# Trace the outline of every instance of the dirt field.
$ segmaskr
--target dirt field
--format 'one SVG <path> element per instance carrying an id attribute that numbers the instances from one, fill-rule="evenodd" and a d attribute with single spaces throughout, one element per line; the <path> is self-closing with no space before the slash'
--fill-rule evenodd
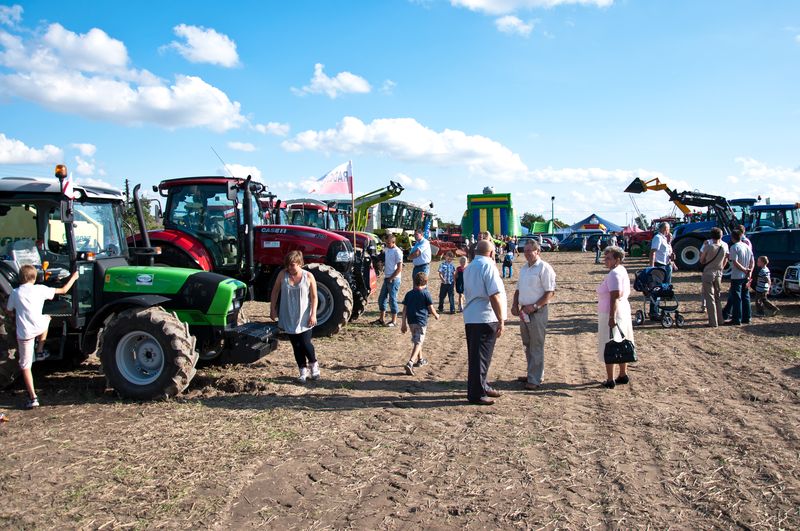
<path id="1" fill-rule="evenodd" d="M 446 315 L 431 324 L 424 350 L 432 363 L 410 378 L 402 371 L 411 343 L 398 329 L 371 327 L 376 305 L 337 337 L 315 341 L 324 379 L 304 386 L 293 383 L 296 369 L 288 342 L 256 367 L 201 369 L 186 394 L 168 403 L 121 402 L 107 390 L 96 361 L 79 371 L 38 376 L 42 408 L 31 412 L 16 409 L 24 398 L 20 388 L 0 393 L 0 408 L 11 420 L 0 425 L 0 527 L 116 529 L 173 528 L 511 528 L 800 528 L 800 326 L 800 305 L 796 299 L 778 300 L 783 313 L 740 327 L 705 328 L 705 315 L 699 313 L 699 274 L 677 272 L 675 283 L 688 326 L 668 329 L 649 323 L 635 331 L 641 361 L 631 369 L 632 383 L 609 391 L 598 386 L 605 368 L 596 361 L 595 288 L 604 273 L 588 253 L 545 254 L 558 273 L 558 290 L 551 310 L 546 352 L 546 384 L 538 391 L 524 391 L 516 381 L 526 366 L 515 317 L 496 347 L 490 378 L 504 394 L 493 407 L 471 407 L 465 400 L 466 350 L 461 315 Z M 252 303 L 249 314 L 264 315 L 266 306 Z M 631 274 L 643 265 L 635 259 L 626 265 Z M 634 309 L 641 307 L 641 294 L 633 294 Z M 411 286 L 408 267 L 401 292 Z M 506 283 L 510 301 L 516 281 Z"/>

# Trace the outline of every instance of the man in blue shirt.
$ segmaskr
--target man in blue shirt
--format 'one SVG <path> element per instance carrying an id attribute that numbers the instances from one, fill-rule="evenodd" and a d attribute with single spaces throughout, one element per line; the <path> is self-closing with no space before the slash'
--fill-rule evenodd
<path id="1" fill-rule="evenodd" d="M 480 240 L 476 247 L 475 258 L 464 271 L 464 288 L 466 304 L 463 311 L 468 353 L 468 379 L 467 397 L 469 402 L 478 405 L 490 405 L 495 402 L 491 399 L 502 395 L 490 387 L 486 380 L 496 340 L 503 332 L 507 300 L 504 286 L 494 260 L 495 246 L 490 240 Z"/>

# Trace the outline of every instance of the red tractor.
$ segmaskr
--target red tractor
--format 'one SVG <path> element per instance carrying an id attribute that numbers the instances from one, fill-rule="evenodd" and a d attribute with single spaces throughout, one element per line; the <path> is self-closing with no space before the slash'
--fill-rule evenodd
<path id="1" fill-rule="evenodd" d="M 250 287 L 251 296 L 260 301 L 268 301 L 278 272 L 283 268 L 284 255 L 293 250 L 302 251 L 306 263 L 305 268 L 315 276 L 318 288 L 317 325 L 314 329 L 314 336 L 328 336 L 337 333 L 349 320 L 353 311 L 353 275 L 354 253 L 352 245 L 345 237 L 312 227 L 266 224 L 267 215 L 256 198 L 265 192 L 265 186 L 250 179 L 219 177 L 191 177 L 165 180 L 153 189 L 166 199 L 163 217 L 164 230 L 149 231 L 150 245 L 161 247 L 161 254 L 156 257 L 156 264 L 193 268 L 216 272 L 242 280 Z"/>
<path id="2" fill-rule="evenodd" d="M 299 225 L 327 230 L 344 237 L 353 242 L 353 231 L 344 230 L 347 215 L 332 204 L 328 204 L 315 199 L 295 199 L 281 202 L 281 208 L 285 207 L 289 225 Z M 377 278 L 373 263 L 377 254 L 375 242 L 369 234 L 363 232 L 355 231 L 355 256 L 353 272 L 353 292 L 354 296 L 353 309 L 350 320 L 356 320 L 365 310 L 370 294 L 377 289 Z M 278 216 L 281 221 L 284 216 Z"/>

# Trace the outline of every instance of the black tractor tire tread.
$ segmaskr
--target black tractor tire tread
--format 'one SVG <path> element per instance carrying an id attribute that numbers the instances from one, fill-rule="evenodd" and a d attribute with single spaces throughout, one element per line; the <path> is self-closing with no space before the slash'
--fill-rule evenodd
<path id="1" fill-rule="evenodd" d="M 17 356 L 15 356 L 17 348 L 15 319 L 4 311 L 10 294 L 0 289 L 0 305 L 2 305 L 2 309 L 0 317 L 0 389 L 7 387 L 13 383 L 20 373 Z"/>
<path id="2" fill-rule="evenodd" d="M 146 308 L 132 308 L 116 314 L 105 327 L 100 338 L 98 349 L 104 371 L 110 383 L 122 397 L 136 399 L 162 399 L 174 397 L 186 389 L 196 373 L 198 354 L 195 349 L 196 338 L 190 334 L 188 324 L 180 321 L 176 314 L 167 311 L 159 306 Z M 104 348 L 107 336 L 120 330 L 120 336 L 134 330 L 140 320 L 157 330 L 170 339 L 169 345 L 162 345 L 162 347 L 169 347 L 175 354 L 171 367 L 172 373 L 161 389 L 154 391 L 148 391 L 131 387 L 124 377 L 115 375 L 110 366 L 116 357 L 116 341 L 107 353 Z M 169 370 L 169 358 L 164 370 Z"/>
<path id="3" fill-rule="evenodd" d="M 340 332 L 343 327 L 347 324 L 353 311 L 353 301 L 354 295 L 346 279 L 336 270 L 332 267 L 324 264 L 314 263 L 309 263 L 303 267 L 312 273 L 319 284 L 321 278 L 327 278 L 327 284 L 336 286 L 342 295 L 342 308 L 330 318 L 327 322 L 319 324 L 313 328 L 313 337 L 326 337 L 334 335 Z"/>
<path id="4" fill-rule="evenodd" d="M 694 237 L 681 238 L 674 247 L 675 261 L 679 269 L 686 271 L 696 270 L 700 270 L 699 252 L 703 243 L 702 239 Z M 694 245 L 697 249 L 697 253 L 698 259 L 696 264 L 689 264 L 683 261 L 682 256 L 682 251 L 691 245 Z"/>
<path id="5" fill-rule="evenodd" d="M 359 293 L 354 293 L 353 308 L 349 321 L 354 321 L 358 319 L 366 310 L 368 301 L 364 296 Z"/>

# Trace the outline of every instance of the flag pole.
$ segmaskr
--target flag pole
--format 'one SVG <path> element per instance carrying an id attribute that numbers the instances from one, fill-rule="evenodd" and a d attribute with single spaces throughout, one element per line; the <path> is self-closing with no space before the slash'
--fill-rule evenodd
<path id="1" fill-rule="evenodd" d="M 351 203 L 351 218 L 353 226 L 353 248 L 355 253 L 356 245 L 356 234 L 355 215 L 354 188 L 354 179 L 352 169 L 352 161 L 349 161 L 350 173 L 350 181 Z M 361 251 L 365 253 L 365 249 Z"/>

